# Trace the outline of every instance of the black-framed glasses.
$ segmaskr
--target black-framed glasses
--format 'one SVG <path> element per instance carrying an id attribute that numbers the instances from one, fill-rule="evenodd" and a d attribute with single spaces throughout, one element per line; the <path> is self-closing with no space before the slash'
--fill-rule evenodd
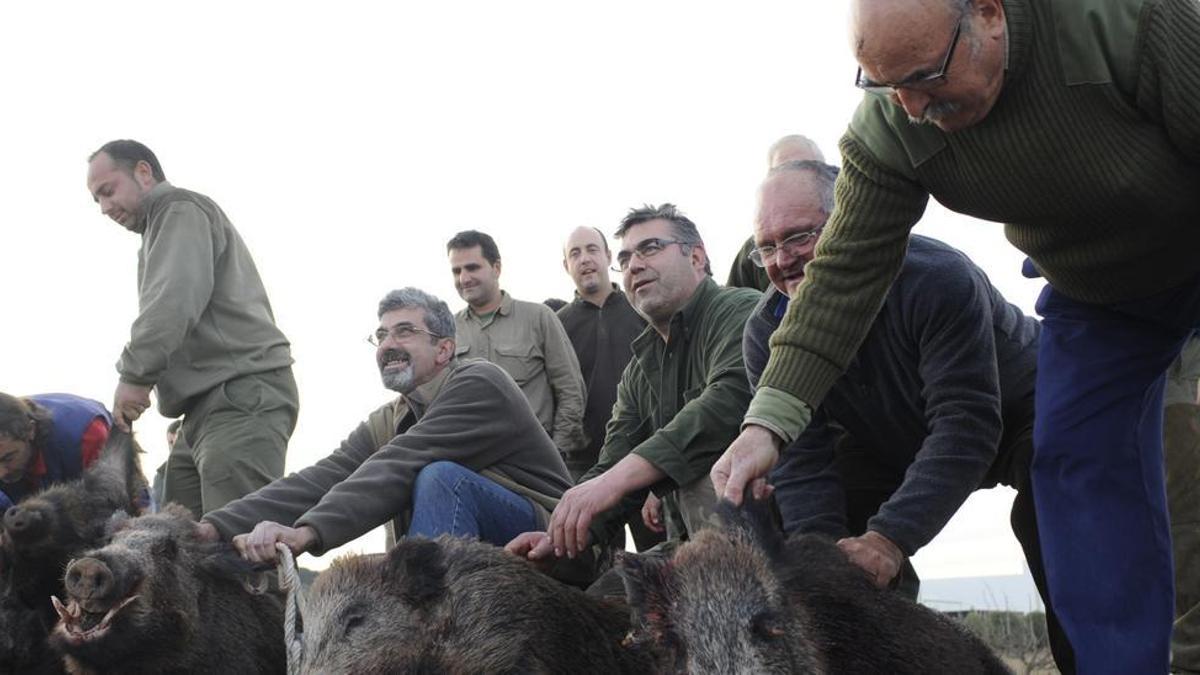
<path id="1" fill-rule="evenodd" d="M 444 337 L 409 323 L 402 322 L 394 325 L 389 328 L 380 327 L 373 333 L 366 337 L 366 341 L 373 346 L 377 347 L 381 345 L 390 335 L 394 341 L 403 341 L 411 338 L 420 333 L 428 335 L 436 339 Z"/>
<path id="2" fill-rule="evenodd" d="M 777 245 L 766 245 L 752 249 L 747 257 L 758 267 L 764 267 L 772 263 L 780 250 L 786 251 L 789 256 L 798 256 L 810 250 L 815 244 L 824 227 L 791 235 Z"/>
<path id="3" fill-rule="evenodd" d="M 855 82 L 856 87 L 872 93 L 888 96 L 895 94 L 899 89 L 906 89 L 920 91 L 931 89 L 939 85 L 944 81 L 962 31 L 963 24 L 966 17 L 965 12 L 958 21 L 951 40 L 940 67 L 935 72 L 922 74 L 918 73 L 902 82 L 894 83 L 888 83 L 876 82 L 864 76 L 861 66 L 857 70 Z"/>
<path id="4" fill-rule="evenodd" d="M 655 238 L 649 238 L 641 242 L 632 250 L 623 250 L 618 252 L 616 259 L 617 264 L 610 269 L 619 272 L 626 272 L 634 254 L 645 261 L 659 254 L 669 245 L 676 244 L 683 246 L 689 246 L 688 242 L 677 240 L 671 240 Z"/>

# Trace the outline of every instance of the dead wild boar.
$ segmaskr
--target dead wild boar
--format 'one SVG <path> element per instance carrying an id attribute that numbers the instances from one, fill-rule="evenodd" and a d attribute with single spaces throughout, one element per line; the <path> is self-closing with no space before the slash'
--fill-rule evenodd
<path id="1" fill-rule="evenodd" d="M 768 673 L 884 673 L 903 674 L 954 673 L 958 675 L 1010 672 L 980 640 L 946 617 L 890 591 L 879 589 L 828 538 L 800 536 L 785 540 L 774 524 L 765 505 L 749 501 L 742 511 L 725 502 L 719 507 L 724 529 L 705 531 L 677 549 L 673 557 L 621 555 L 619 563 L 635 618 L 631 641 L 658 649 L 670 672 L 699 674 Z"/>
<path id="2" fill-rule="evenodd" d="M 3 543 L 8 559 L 8 567 L 3 573 L 12 582 L 12 588 L 27 602 L 41 605 L 49 602 L 49 597 L 58 587 L 64 565 L 76 554 L 102 542 L 110 516 L 117 510 L 135 515 L 147 485 L 139 464 L 140 449 L 130 434 L 114 429 L 99 458 L 86 470 L 80 479 L 52 486 L 23 500 L 3 514 Z"/>
<path id="3" fill-rule="evenodd" d="M 386 554 L 342 558 L 316 579 L 309 594 L 305 616 L 304 672 L 325 674 L 352 673 L 630 673 L 653 672 L 648 653 L 622 646 L 629 627 L 629 611 L 622 603 L 596 599 L 547 577 L 524 561 L 492 545 L 468 539 L 443 536 L 436 539 L 404 538 Z"/>
<path id="4" fill-rule="evenodd" d="M 119 673 L 130 675 L 176 673 L 235 675 L 286 672 L 282 606 L 276 596 L 251 594 L 244 586 L 253 572 L 228 543 L 200 542 L 188 510 L 170 503 L 163 512 L 138 518 L 114 517 L 110 543 L 70 562 L 63 577 L 67 601 L 53 600 L 60 619 L 51 634 L 50 645 L 63 655 L 68 672 L 96 674 Z"/>
<path id="5" fill-rule="evenodd" d="M 103 543 L 109 518 L 116 511 L 135 513 L 146 484 L 137 458 L 141 451 L 129 434 L 114 429 L 101 455 L 78 480 L 52 486 L 23 500 L 6 511 L 0 521 L 0 673 L 61 672 L 60 659 L 47 647 L 46 637 L 57 619 L 49 598 L 62 590 L 61 580 L 65 564 L 78 553 Z"/>

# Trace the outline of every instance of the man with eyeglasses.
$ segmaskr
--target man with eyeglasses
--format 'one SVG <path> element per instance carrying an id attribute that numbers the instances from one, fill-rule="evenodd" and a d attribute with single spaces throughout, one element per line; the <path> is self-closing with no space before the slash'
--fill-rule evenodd
<path id="1" fill-rule="evenodd" d="M 615 233 L 622 243 L 616 259 L 627 297 L 649 326 L 633 343 L 633 357 L 622 376 L 599 460 L 563 498 L 553 513 L 547 532 L 530 532 L 508 545 L 510 551 L 539 561 L 561 556 L 575 557 L 594 544 L 607 545 L 627 517 L 641 508 L 648 489 L 664 499 L 668 540 L 686 539 L 699 529 L 715 524 L 715 494 L 707 477 L 710 466 L 737 433 L 738 424 L 750 395 L 741 350 L 741 331 L 761 293 L 750 289 L 724 288 L 713 282 L 707 252 L 694 223 L 670 204 L 631 210 Z"/>
<path id="2" fill-rule="evenodd" d="M 379 327 L 370 338 L 384 386 L 401 395 L 370 414 L 332 454 L 314 465 L 280 479 L 243 498 L 205 515 L 198 529 L 204 539 L 229 538 L 244 557 L 257 563 L 276 560 L 275 542 L 284 542 L 297 555 L 305 551 L 320 555 L 390 521 L 395 533 L 432 537 L 442 534 L 475 538 L 501 546 L 523 531 L 544 526 L 559 497 L 572 483 L 554 445 L 509 375 L 490 361 L 455 359 L 455 321 L 444 302 L 418 289 L 406 288 L 385 295 L 379 306 Z"/>
<path id="3" fill-rule="evenodd" d="M 583 419 L 585 404 L 584 382 L 577 359 L 563 327 L 552 310 L 545 305 L 517 300 L 500 288 L 501 260 L 497 244 L 489 234 L 473 230 L 456 233 L 447 243 L 447 252 L 456 290 L 468 306 L 456 314 L 459 356 L 491 360 L 509 373 L 518 384 L 538 418 L 564 455 L 569 457 L 585 446 Z"/>
<path id="4" fill-rule="evenodd" d="M 182 504 L 197 516 L 257 489 L 283 474 L 288 442 L 298 419 L 299 397 L 291 367 L 290 343 L 275 322 L 265 287 L 246 244 L 222 209 L 209 197 L 170 184 L 156 155 L 144 144 L 131 140 L 116 140 L 105 144 L 88 158 L 87 188 L 103 214 L 141 238 L 137 272 L 139 312 L 117 364 L 119 380 L 113 395 L 112 415 L 115 426 L 127 430 L 150 405 L 149 393 L 154 389 L 160 414 L 168 418 L 183 417 L 179 439 L 170 452 L 165 473 L 164 499 Z"/>
<path id="5" fill-rule="evenodd" d="M 794 161 L 825 161 L 824 155 L 814 141 L 803 135 L 793 134 L 782 137 L 772 144 L 768 152 L 768 171 L 783 164 Z M 766 291 L 770 286 L 770 281 L 762 267 L 750 259 L 750 253 L 755 247 L 755 240 L 752 234 L 743 245 L 736 255 L 726 282 L 726 286 L 753 288 L 760 291 Z"/>
<path id="6" fill-rule="evenodd" d="M 1038 323 L 1002 297 L 979 268 L 962 253 L 932 238 L 913 236 L 900 273 L 845 373 L 835 382 L 804 432 L 784 450 L 770 477 L 786 533 L 816 533 L 828 536 L 881 587 L 894 587 L 916 601 L 919 580 L 908 558 L 932 540 L 974 490 L 1004 484 L 1017 489 L 1010 521 L 1045 603 L 1051 647 L 1061 671 L 1072 672 L 1071 652 L 1046 593 L 1029 474 L 1032 447 Z M 745 326 L 744 360 L 752 386 L 756 386 L 772 349 L 769 342 L 804 274 L 833 206 L 837 168 L 818 162 L 789 162 L 773 169 L 759 190 L 753 261 L 762 265 L 773 284 Z M 713 469 L 719 473 L 730 459 L 726 455 Z"/>
<path id="7" fill-rule="evenodd" d="M 910 232 L 931 196 L 955 211 L 1006 224 L 1007 237 L 1031 258 L 1024 272 L 1048 279 L 1037 308 L 1044 319 L 1039 345 L 1032 481 L 1050 594 L 1084 673 L 1166 673 L 1172 624 L 1172 551 L 1163 481 L 1162 417 L 1164 372 L 1200 318 L 1200 89 L 1200 4 L 1191 0 L 854 0 L 852 25 L 858 87 L 868 90 L 840 143 L 844 166 L 838 179 L 837 202 L 814 258 L 775 336 L 771 356 L 738 440 L 731 446 L 730 478 L 714 475 L 719 488 L 736 497 L 742 484 L 765 475 L 783 445 L 793 442 L 852 358 L 903 263 Z"/>

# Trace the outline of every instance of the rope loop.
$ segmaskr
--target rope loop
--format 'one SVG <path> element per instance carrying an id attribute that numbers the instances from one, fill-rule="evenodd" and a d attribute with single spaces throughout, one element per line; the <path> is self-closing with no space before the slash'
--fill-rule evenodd
<path id="1" fill-rule="evenodd" d="M 293 554 L 288 546 L 280 541 L 275 544 L 279 554 L 278 573 L 280 587 L 286 592 L 284 631 L 288 675 L 299 675 L 303 663 L 304 649 L 302 628 L 303 606 L 303 589 Z"/>

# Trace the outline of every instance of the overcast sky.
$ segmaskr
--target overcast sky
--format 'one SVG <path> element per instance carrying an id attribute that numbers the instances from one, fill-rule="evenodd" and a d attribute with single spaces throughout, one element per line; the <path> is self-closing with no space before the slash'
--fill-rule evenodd
<path id="1" fill-rule="evenodd" d="M 518 299 L 570 298 L 572 287 L 561 266 L 561 240 L 576 225 L 594 225 L 610 233 L 630 206 L 673 201 L 699 225 L 720 282 L 752 225 L 755 192 L 771 141 L 789 132 L 810 135 L 837 164 L 837 142 L 858 100 L 843 4 L 792 2 L 608 2 L 582 8 L 570 3 L 205 3 L 8 3 L 0 11 L 0 53 L 5 66 L 4 161 L 0 173 L 6 204 L 1 243 L 5 261 L 0 389 L 15 395 L 67 390 L 111 404 L 114 366 L 136 312 L 136 237 L 101 215 L 85 189 L 86 155 L 110 139 L 135 137 L 154 149 L 172 183 L 210 195 L 223 207 L 252 249 L 280 325 L 292 342 L 302 410 L 288 459 L 288 470 L 300 469 L 330 452 L 370 410 L 388 399 L 364 336 L 376 326 L 375 305 L 389 288 L 418 285 L 459 308 L 443 247 L 454 232 L 473 227 L 493 234 L 503 254 L 502 286 Z M 1023 561 L 1006 523 L 1011 491 L 998 490 L 974 496 L 939 539 L 916 558 L 925 577 L 1017 573 Z M 917 231 L 941 238 L 971 254 L 1008 298 L 1030 312 L 1039 284 L 1019 277 L 1020 255 L 1004 241 L 1000 226 L 949 215 L 934 204 Z M 165 421 L 152 414 L 138 423 L 148 474 L 165 456 Z M 370 535 L 350 548 L 378 551 L 382 539 Z M 304 563 L 323 568 L 333 556 Z"/>

